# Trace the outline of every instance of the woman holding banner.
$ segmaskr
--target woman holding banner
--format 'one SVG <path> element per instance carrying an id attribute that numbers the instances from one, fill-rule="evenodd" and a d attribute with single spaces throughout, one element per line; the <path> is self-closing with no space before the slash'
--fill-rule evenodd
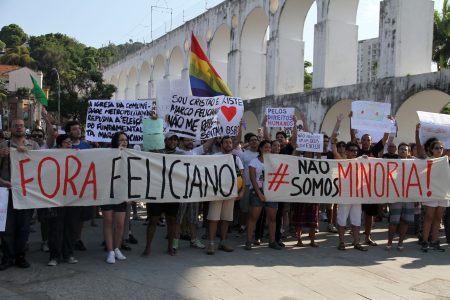
<path id="1" fill-rule="evenodd" d="M 74 257 L 73 240 L 72 238 L 79 222 L 78 216 L 80 215 L 74 212 L 80 207 L 66 206 L 64 207 L 53 207 L 47 209 L 48 227 L 48 243 L 50 255 L 48 266 L 56 266 L 59 262 L 61 258 L 65 261 L 71 264 L 75 264 L 79 261 Z M 72 142 L 70 136 L 66 134 L 60 134 L 56 140 L 56 145 L 58 149 L 72 149 Z"/>
<path id="2" fill-rule="evenodd" d="M 433 201 L 422 202 L 425 209 L 424 221 L 423 219 L 421 250 L 427 252 L 431 249 L 437 250 L 443 252 L 446 250 L 440 246 L 440 242 L 438 236 L 440 226 L 445 209 L 449 206 L 449 200 L 436 200 Z M 436 139 L 430 143 L 427 141 L 424 146 L 421 145 L 419 135 L 420 123 L 416 127 L 416 142 L 419 156 L 425 152 L 429 158 L 438 158 L 444 156 L 444 143 Z M 432 239 L 429 239 L 430 235 Z"/>
<path id="3" fill-rule="evenodd" d="M 264 140 L 259 143 L 258 150 L 259 156 L 251 161 L 249 165 L 249 175 L 251 183 L 250 200 L 250 207 L 247 225 L 247 240 L 245 244 L 245 250 L 252 250 L 252 245 L 251 241 L 254 233 L 255 225 L 260 215 L 263 208 L 264 208 L 267 215 L 269 226 L 269 247 L 278 250 L 282 249 L 280 245 L 275 240 L 276 218 L 278 203 L 267 201 L 263 193 L 264 173 L 264 154 L 271 153 L 271 142 Z"/>
<path id="4" fill-rule="evenodd" d="M 127 203 L 123 201 L 122 203 L 113 205 L 104 205 L 101 207 L 103 218 L 103 230 L 105 243 L 105 247 L 108 253 L 105 261 L 110 264 L 114 264 L 116 260 L 125 260 L 126 258 L 119 249 L 122 245 L 122 241 Z M 128 148 L 128 138 L 125 132 L 117 132 L 112 136 L 111 143 L 111 147 L 114 148 L 124 149 Z M 115 232 L 113 229 L 113 220 L 115 227 Z"/>

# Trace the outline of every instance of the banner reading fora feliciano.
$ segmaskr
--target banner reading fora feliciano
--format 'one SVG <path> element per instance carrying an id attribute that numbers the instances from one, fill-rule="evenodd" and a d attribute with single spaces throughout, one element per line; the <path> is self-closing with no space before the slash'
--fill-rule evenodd
<path id="1" fill-rule="evenodd" d="M 353 204 L 368 203 L 421 202 L 450 199 L 450 170 L 447 157 L 426 160 L 412 159 L 401 160 L 397 159 L 385 159 L 363 158 L 348 160 L 319 160 L 290 156 L 269 154 L 264 157 L 265 174 L 264 189 L 264 194 L 269 201 Z"/>
<path id="2" fill-rule="evenodd" d="M 79 151 L 75 150 L 56 150 L 49 150 L 29 151 L 24 154 L 11 149 L 11 164 L 12 192 L 15 209 L 39 208 L 61 206 L 88 206 L 93 205 L 116 204 L 126 201 L 160 202 L 191 202 L 225 200 L 233 201 L 237 195 L 237 183 L 233 155 L 195 156 L 171 155 L 136 151 L 132 150 L 106 149 L 95 149 Z"/>

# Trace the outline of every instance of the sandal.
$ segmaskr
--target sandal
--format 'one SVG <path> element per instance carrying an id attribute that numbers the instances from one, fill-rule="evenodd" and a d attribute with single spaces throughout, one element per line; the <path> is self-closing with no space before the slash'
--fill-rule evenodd
<path id="1" fill-rule="evenodd" d="M 390 251 L 392 249 L 392 245 L 386 245 L 385 248 L 386 251 Z"/>
<path id="2" fill-rule="evenodd" d="M 313 242 L 311 242 L 310 245 L 311 247 L 315 248 L 319 247 L 317 243 Z"/>
<path id="3" fill-rule="evenodd" d="M 398 245 L 397 248 L 398 251 L 403 251 L 404 250 L 404 246 L 402 245 Z"/>
<path id="4" fill-rule="evenodd" d="M 340 242 L 337 248 L 337 249 L 342 251 L 346 250 L 346 247 L 344 242 L 341 242 L 341 244 Z"/>
<path id="5" fill-rule="evenodd" d="M 361 243 L 356 243 L 358 244 L 354 244 L 354 249 L 361 251 L 368 251 L 368 249 L 360 244 Z"/>
<path id="6" fill-rule="evenodd" d="M 371 246 L 378 246 L 378 244 L 372 240 L 368 240 L 364 242 L 366 243 L 364 244 Z"/>
<path id="7" fill-rule="evenodd" d="M 296 245 L 294 246 L 297 247 L 304 247 L 304 243 L 303 245 L 302 241 L 298 241 Z"/>

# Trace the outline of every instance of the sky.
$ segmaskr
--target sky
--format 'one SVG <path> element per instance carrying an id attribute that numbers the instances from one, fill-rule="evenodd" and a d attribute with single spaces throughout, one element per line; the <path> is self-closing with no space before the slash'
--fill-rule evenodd
<path id="1" fill-rule="evenodd" d="M 67 0 L 63 1 L 59 0 L 24 1 L 16 0 L 0 0 L 0 27 L 14 23 L 19 25 L 29 35 L 39 35 L 60 32 L 76 39 L 83 44 L 97 48 L 111 43 L 120 44 L 130 40 L 144 42 L 149 42 L 165 32 L 182 24 L 184 20 L 191 19 L 224 0 L 134 0 L 122 1 L 100 0 Z M 359 40 L 377 37 L 378 33 L 379 0 L 360 0 L 358 9 L 357 22 L 359 29 Z M 314 33 L 314 25 L 317 19 L 316 5 L 314 4 L 309 11 L 304 28 L 305 52 L 305 59 L 312 61 L 312 57 Z M 443 0 L 435 0 L 435 9 L 441 10 Z"/>

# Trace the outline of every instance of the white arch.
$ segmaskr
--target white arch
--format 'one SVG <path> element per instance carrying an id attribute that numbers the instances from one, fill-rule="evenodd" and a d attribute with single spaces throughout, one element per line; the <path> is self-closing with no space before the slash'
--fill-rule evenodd
<path id="1" fill-rule="evenodd" d="M 222 79 L 226 84 L 227 78 L 228 54 L 230 51 L 230 28 L 225 24 L 221 24 L 216 30 L 212 39 L 210 43 L 210 54 L 209 58 L 211 63 Z"/>
<path id="2" fill-rule="evenodd" d="M 124 100 L 125 98 L 125 91 L 127 87 L 127 76 L 125 72 L 123 71 L 119 74 L 117 90 L 115 98 L 117 100 Z"/>
<path id="3" fill-rule="evenodd" d="M 169 74 L 169 79 L 180 79 L 182 74 L 183 64 L 183 54 L 180 48 L 181 47 L 175 46 L 177 47 L 174 47 L 171 53 L 169 61 L 169 71 L 168 76 Z"/>
<path id="4" fill-rule="evenodd" d="M 243 115 L 243 119 L 245 124 L 245 128 L 243 128 L 243 134 L 242 139 L 243 139 L 245 134 L 248 133 L 253 133 L 257 134 L 257 131 L 259 127 L 259 122 L 255 114 L 251 111 L 245 111 Z"/>
<path id="5" fill-rule="evenodd" d="M 416 111 L 423 111 L 436 113 L 440 113 L 445 106 L 450 102 L 450 95 L 437 90 L 427 90 L 415 94 L 404 101 L 395 114 L 398 127 L 397 142 L 414 142 L 415 138 L 415 126 L 419 121 Z"/>
<path id="6" fill-rule="evenodd" d="M 163 55 L 157 55 L 153 60 L 153 68 L 151 76 L 152 86 L 150 98 L 155 98 L 156 96 L 157 81 L 164 79 L 165 75 L 165 61 Z"/>
<path id="7" fill-rule="evenodd" d="M 246 99 L 257 98 L 265 96 L 266 68 L 266 58 L 267 42 L 266 38 L 268 29 L 268 18 L 263 8 L 257 6 L 246 18 L 243 27 L 240 40 L 241 48 L 240 74 L 239 81 L 238 96 Z"/>
<path id="8" fill-rule="evenodd" d="M 106 82 L 113 85 L 117 88 L 115 89 L 117 89 L 115 93 L 112 94 L 111 99 L 116 99 L 116 96 L 118 88 L 119 82 L 119 78 L 115 75 L 114 75 L 110 78 L 111 79 Z"/>
<path id="9" fill-rule="evenodd" d="M 334 127 L 336 123 L 337 118 L 341 113 L 344 114 L 344 118 L 341 123 L 339 132 L 338 140 L 346 142 L 350 141 L 350 120 L 347 116 L 351 110 L 351 106 L 352 100 L 346 99 L 339 101 L 329 108 L 322 122 L 320 132 L 323 132 L 328 135 L 331 136 L 333 132 Z"/>
<path id="10" fill-rule="evenodd" d="M 278 52 L 276 56 L 277 60 L 277 72 L 275 90 L 275 94 L 285 94 L 289 93 L 302 92 L 304 88 L 304 56 L 305 44 L 303 40 L 303 35 L 305 20 L 314 0 L 286 0 L 280 16 L 278 34 L 279 43 Z"/>
<path id="11" fill-rule="evenodd" d="M 125 94 L 126 100 L 136 100 L 136 95 L 137 75 L 137 71 L 135 67 L 132 67 L 129 72 L 128 74 L 128 78 L 127 87 Z"/>
<path id="12" fill-rule="evenodd" d="M 149 98 L 148 91 L 148 82 L 150 79 L 150 67 L 148 62 L 144 61 L 140 67 L 139 72 L 138 80 L 137 99 L 147 99 Z"/>

